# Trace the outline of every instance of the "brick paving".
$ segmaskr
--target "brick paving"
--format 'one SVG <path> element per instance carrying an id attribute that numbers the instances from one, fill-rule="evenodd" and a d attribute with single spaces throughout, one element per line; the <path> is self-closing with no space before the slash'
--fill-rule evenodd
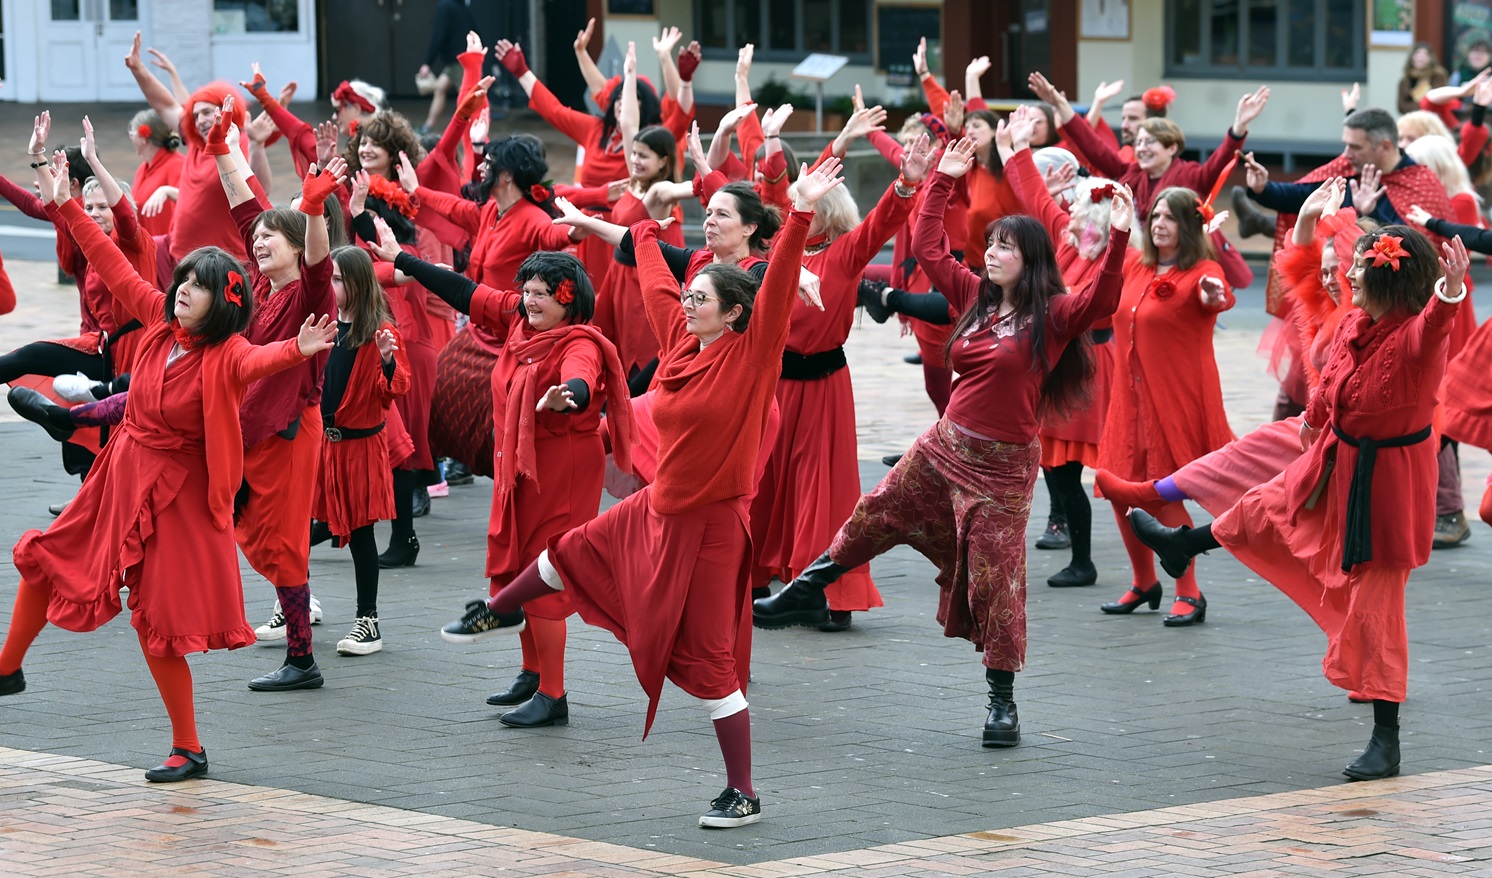
<path id="1" fill-rule="evenodd" d="M 1211 603 L 1207 625 L 1165 630 L 1154 613 L 1108 618 L 1095 609 L 1127 586 L 1123 551 L 1105 505 L 1095 506 L 1098 588 L 1052 591 L 1043 581 L 1065 563 L 1065 553 L 1030 553 L 1030 665 L 1017 682 L 1026 740 L 1011 751 L 982 750 L 983 676 L 968 644 L 939 637 L 928 562 L 901 548 L 872 566 L 888 602 L 841 636 L 800 629 L 758 635 L 751 696 L 764 822 L 739 831 L 701 832 L 694 818 L 724 784 L 714 739 L 697 703 L 668 689 L 651 739 L 640 741 L 644 701 L 622 649 L 604 631 L 570 626 L 570 727 L 529 731 L 502 728 L 482 699 L 516 672 L 516 643 L 451 648 L 434 633 L 479 589 L 489 481 L 442 498 L 417 526 L 424 546 L 418 567 L 383 575 L 384 653 L 362 658 L 335 657 L 333 646 L 353 620 L 351 561 L 325 546 L 313 552 L 312 584 L 329 617 L 315 632 L 325 689 L 280 695 L 248 692 L 243 682 L 279 663 L 278 649 L 255 648 L 192 658 L 204 742 L 212 755 L 212 779 L 165 788 L 144 785 L 140 773 L 166 755 L 166 719 L 124 619 L 86 637 L 48 629 L 27 660 L 29 691 L 1 703 L 0 792 L 0 875 L 329 875 L 504 874 L 789 876 L 809 873 L 1079 875 L 1484 874 L 1490 820 L 1487 589 L 1492 537 L 1479 522 L 1469 545 L 1435 555 L 1410 583 L 1411 698 L 1404 708 L 1404 778 L 1346 785 L 1338 773 L 1367 740 L 1372 715 L 1320 678 L 1321 636 L 1304 614 L 1226 555 L 1205 557 L 1198 575 Z M 863 323 L 847 348 L 859 396 L 861 479 L 868 488 L 884 473 L 878 456 L 902 450 L 934 417 L 896 328 Z M 56 466 L 56 445 L 0 407 L 0 543 L 50 521 L 44 508 L 76 489 Z M 1254 351 L 1264 324 L 1257 291 L 1246 291 L 1216 337 L 1230 420 L 1240 433 L 1266 419 L 1275 391 Z M 73 332 L 76 297 L 44 263 L 7 260 L 22 306 L 0 320 L 0 348 Z M 1465 493 L 1474 510 L 1492 457 L 1464 449 Z M 273 593 L 245 566 L 249 617 L 268 616 Z M 7 625 L 16 572 L 0 566 L 0 625 Z M 1045 493 L 1039 490 L 1031 536 L 1041 529 Z"/>

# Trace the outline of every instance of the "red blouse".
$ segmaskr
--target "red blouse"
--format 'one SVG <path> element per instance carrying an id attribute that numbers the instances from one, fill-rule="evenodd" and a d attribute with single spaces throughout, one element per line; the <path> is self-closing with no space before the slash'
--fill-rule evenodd
<path id="1" fill-rule="evenodd" d="M 172 150 L 160 149 L 153 158 L 140 164 L 135 173 L 131 194 L 137 206 L 143 206 L 155 191 L 162 186 L 177 187 L 182 171 L 184 159 L 180 153 Z M 176 200 L 166 199 L 159 214 L 151 217 L 141 217 L 140 222 L 150 236 L 168 235 L 176 209 Z"/>

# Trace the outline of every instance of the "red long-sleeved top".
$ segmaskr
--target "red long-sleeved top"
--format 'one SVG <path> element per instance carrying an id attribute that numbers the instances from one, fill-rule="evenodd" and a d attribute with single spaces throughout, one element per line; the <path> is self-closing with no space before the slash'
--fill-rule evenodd
<path id="1" fill-rule="evenodd" d="M 1244 145 L 1245 137 L 1236 137 L 1230 128 L 1221 145 L 1202 163 L 1176 158 L 1159 177 L 1153 178 L 1135 162 L 1125 162 L 1109 140 L 1097 134 L 1083 117 L 1075 117 L 1062 127 L 1062 132 L 1078 146 L 1094 172 L 1127 185 L 1133 191 L 1137 220 L 1143 222 L 1147 219 L 1156 196 L 1167 188 L 1182 187 L 1191 189 L 1201 197 L 1206 198 L 1227 164 Z"/>
<path id="2" fill-rule="evenodd" d="M 811 213 L 794 212 L 789 216 L 774 246 L 774 256 L 758 293 L 748 328 L 743 332 L 728 331 L 702 349 L 698 339 L 686 331 L 679 302 L 679 285 L 656 244 L 658 227 L 653 220 L 637 224 L 632 230 L 645 305 L 661 347 L 653 414 L 659 437 L 657 477 L 652 487 L 652 507 L 661 514 L 678 514 L 751 493 L 755 488 L 757 462 L 780 371 Z"/>
<path id="3" fill-rule="evenodd" d="M 567 227 L 553 225 L 551 217 L 541 208 L 524 198 L 520 198 L 504 213 L 499 211 L 497 200 L 493 198 L 480 205 L 460 197 L 430 189 L 422 185 L 415 191 L 422 207 L 415 217 L 416 222 L 423 224 L 431 214 L 441 214 L 463 229 L 474 240 L 467 275 L 477 282 L 499 289 L 511 287 L 521 263 L 536 251 L 561 251 L 571 243 Z"/>
<path id="4" fill-rule="evenodd" d="M 163 186 L 178 187 L 184 159 L 181 154 L 172 150 L 160 149 L 152 159 L 141 163 L 135 173 L 131 193 L 137 205 L 143 206 L 156 190 Z M 140 217 L 140 223 L 151 236 L 167 235 L 176 210 L 176 200 L 166 199 L 160 212 L 153 217 Z"/>
<path id="5" fill-rule="evenodd" d="M 963 428 L 1003 442 L 1027 444 L 1035 438 L 1041 423 L 1037 413 L 1044 374 L 1031 368 L 1033 354 L 1027 327 L 1017 327 L 1014 336 L 1002 337 L 981 319 L 953 343 L 949 361 L 958 375 L 945 416 Z M 936 288 L 944 293 L 954 315 L 976 307 L 983 278 L 953 260 L 943 226 L 945 208 L 953 186 L 953 178 L 939 172 L 934 175 L 919 212 L 913 234 L 913 253 Z M 1115 229 L 1111 233 L 1101 272 L 1084 290 L 1051 297 L 1045 317 L 1046 362 L 1055 364 L 1067 343 L 1099 320 L 1112 315 L 1118 306 L 1122 285 L 1122 271 L 1129 233 Z"/>

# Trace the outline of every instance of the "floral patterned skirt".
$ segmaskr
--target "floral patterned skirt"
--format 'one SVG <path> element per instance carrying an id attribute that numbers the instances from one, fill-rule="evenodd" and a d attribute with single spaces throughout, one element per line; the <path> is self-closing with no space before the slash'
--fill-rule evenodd
<path id="1" fill-rule="evenodd" d="M 921 437 L 872 493 L 862 496 L 829 551 L 836 563 L 856 567 L 900 544 L 910 545 L 938 566 L 939 604 L 937 616 L 947 636 L 968 639 L 982 652 L 985 667 L 1017 671 L 1023 669 L 1026 649 L 1026 531 L 1040 456 L 1039 440 L 1021 444 L 979 439 L 964 433 L 945 417 Z"/>

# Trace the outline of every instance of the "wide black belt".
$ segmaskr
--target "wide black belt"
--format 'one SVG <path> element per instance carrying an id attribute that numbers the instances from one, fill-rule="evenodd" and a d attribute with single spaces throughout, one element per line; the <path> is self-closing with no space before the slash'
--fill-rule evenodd
<path id="1" fill-rule="evenodd" d="M 373 427 L 360 429 L 350 428 L 341 428 L 333 426 L 325 427 L 324 430 L 327 441 L 334 443 L 349 440 L 368 438 L 383 431 L 386 424 L 382 422 Z"/>
<path id="2" fill-rule="evenodd" d="M 837 347 L 831 350 L 809 355 L 801 354 L 785 349 L 782 355 L 782 363 L 781 378 L 792 380 L 806 381 L 822 379 L 845 367 L 847 362 L 843 347 Z"/>
<path id="3" fill-rule="evenodd" d="M 1433 431 L 1430 425 L 1412 434 L 1386 439 L 1357 438 L 1349 435 L 1332 424 L 1332 431 L 1341 441 L 1359 449 L 1358 460 L 1351 480 L 1347 506 L 1343 548 L 1342 571 L 1350 573 L 1354 565 L 1372 560 L 1371 519 L 1371 498 L 1373 474 L 1378 449 L 1409 446 L 1427 440 Z"/>

